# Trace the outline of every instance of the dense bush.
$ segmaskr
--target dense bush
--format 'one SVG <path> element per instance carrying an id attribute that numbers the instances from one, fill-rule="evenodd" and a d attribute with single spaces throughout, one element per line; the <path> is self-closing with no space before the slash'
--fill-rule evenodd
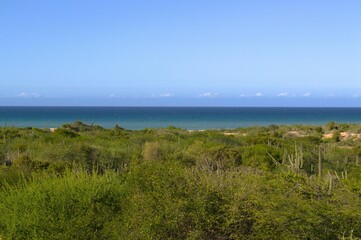
<path id="1" fill-rule="evenodd" d="M 34 129 L 0 128 L 0 133 L 4 135 L 0 142 L 0 239 L 356 239 L 361 237 L 361 166 L 359 162 L 361 143 L 358 139 L 347 141 L 341 138 L 337 142 L 322 138 L 319 128 L 310 126 L 276 126 L 231 130 L 229 135 L 217 130 L 191 132 L 173 127 L 162 129 L 147 129 L 139 131 L 129 131 L 122 128 L 106 129 L 77 122 L 51 132 L 46 130 Z M 358 127 L 333 123 L 323 128 L 333 132 L 336 126 L 342 129 L 358 129 Z"/>
<path id="2" fill-rule="evenodd" d="M 121 210 L 122 206 L 122 194 L 121 183 L 114 173 L 107 173 L 106 175 L 100 176 L 95 174 L 89 175 L 83 172 L 66 172 L 63 177 L 35 176 L 28 182 L 24 180 L 13 187 L 8 186 L 0 195 L 1 199 L 0 210 L 0 225 L 2 234 L 5 239 L 103 239 L 107 235 L 108 225 Z"/>

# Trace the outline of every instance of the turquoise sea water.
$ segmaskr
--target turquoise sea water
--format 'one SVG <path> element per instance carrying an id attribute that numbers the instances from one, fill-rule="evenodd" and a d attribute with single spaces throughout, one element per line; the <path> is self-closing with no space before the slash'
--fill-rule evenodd
<path id="1" fill-rule="evenodd" d="M 256 125 L 265 126 L 273 124 L 303 124 L 320 125 L 331 121 L 353 123 L 361 123 L 361 108 L 288 108 L 220 107 L 0 107 L 0 126 L 33 127 L 47 128 L 54 127 L 58 127 L 65 123 L 73 122 L 79 120 L 89 124 L 94 124 L 109 128 L 113 127 L 117 124 L 128 129 L 137 129 L 166 127 L 170 125 L 187 129 L 209 129 L 232 128 L 252 126 Z"/>

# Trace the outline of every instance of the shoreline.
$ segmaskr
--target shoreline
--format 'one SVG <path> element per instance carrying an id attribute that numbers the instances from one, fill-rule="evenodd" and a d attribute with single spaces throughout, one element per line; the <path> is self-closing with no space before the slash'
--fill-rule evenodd
<path id="1" fill-rule="evenodd" d="M 168 129 L 172 130 L 175 129 L 185 131 L 191 134 L 194 133 L 209 131 L 215 131 L 220 133 L 226 136 L 239 136 L 244 137 L 250 135 L 242 131 L 248 131 L 254 129 L 268 128 L 268 132 L 272 128 L 285 128 L 283 135 L 288 137 L 295 138 L 300 138 L 304 137 L 313 136 L 314 134 L 307 133 L 303 128 L 321 128 L 322 132 L 319 133 L 322 140 L 329 140 L 335 137 L 335 134 L 337 134 L 340 141 L 353 140 L 361 140 L 361 134 L 360 132 L 361 128 L 361 124 L 339 123 L 333 123 L 336 124 L 335 129 L 328 130 L 324 130 L 327 124 L 321 125 L 295 124 L 297 125 L 280 125 L 256 126 L 236 128 L 230 128 L 208 129 L 187 129 L 179 128 L 175 126 L 170 126 L 162 128 L 157 128 L 131 129 L 127 129 L 121 128 L 121 130 L 130 131 L 140 131 L 148 129 L 157 130 L 164 129 Z M 78 121 L 67 125 L 79 124 L 90 129 L 93 127 L 111 130 L 112 128 L 104 128 L 100 126 L 96 125 L 88 125 L 82 122 Z M 337 129 L 339 125 L 345 125 L 345 124 L 351 128 L 354 130 L 341 131 Z M 39 129 L 48 130 L 53 134 L 59 127 L 53 127 L 49 128 L 37 128 Z M 22 128 L 20 127 L 12 127 L 15 128 Z"/>

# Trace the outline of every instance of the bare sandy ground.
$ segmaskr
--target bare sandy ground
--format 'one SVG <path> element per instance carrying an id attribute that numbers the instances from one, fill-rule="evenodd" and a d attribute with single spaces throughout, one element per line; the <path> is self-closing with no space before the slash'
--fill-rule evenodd
<path id="1" fill-rule="evenodd" d="M 341 132 L 340 135 L 341 142 L 349 139 L 360 140 L 361 138 L 361 134 L 357 133 L 349 132 Z M 305 137 L 308 135 L 297 131 L 288 131 L 286 134 L 293 137 Z M 223 134 L 227 136 L 245 136 L 248 134 L 243 133 L 243 134 L 231 132 L 224 132 Z M 333 133 L 331 132 L 332 133 L 327 133 L 323 134 L 323 139 L 330 139 L 333 137 Z"/>
<path id="2" fill-rule="evenodd" d="M 361 139 L 361 134 L 349 132 L 341 132 L 340 135 L 341 140 L 356 139 Z M 325 133 L 327 134 L 323 134 L 323 138 L 326 139 L 331 139 L 333 137 L 333 133 Z"/>

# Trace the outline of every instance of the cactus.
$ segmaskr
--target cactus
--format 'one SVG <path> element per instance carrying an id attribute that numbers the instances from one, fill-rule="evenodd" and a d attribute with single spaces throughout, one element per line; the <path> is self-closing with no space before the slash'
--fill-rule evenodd
<path id="1" fill-rule="evenodd" d="M 322 175 L 322 158 L 321 151 L 321 147 L 319 147 L 319 151 L 318 166 L 318 176 L 321 177 Z"/>
<path id="2" fill-rule="evenodd" d="M 329 183 L 328 194 L 331 194 L 333 189 L 333 177 L 329 172 Z"/>
<path id="3" fill-rule="evenodd" d="M 297 148 L 296 144 L 295 146 L 295 154 L 289 155 L 288 154 L 288 159 L 290 164 L 289 167 L 293 170 L 297 172 L 299 172 L 303 167 L 303 162 L 304 164 L 303 158 L 303 154 L 302 147 Z"/>

